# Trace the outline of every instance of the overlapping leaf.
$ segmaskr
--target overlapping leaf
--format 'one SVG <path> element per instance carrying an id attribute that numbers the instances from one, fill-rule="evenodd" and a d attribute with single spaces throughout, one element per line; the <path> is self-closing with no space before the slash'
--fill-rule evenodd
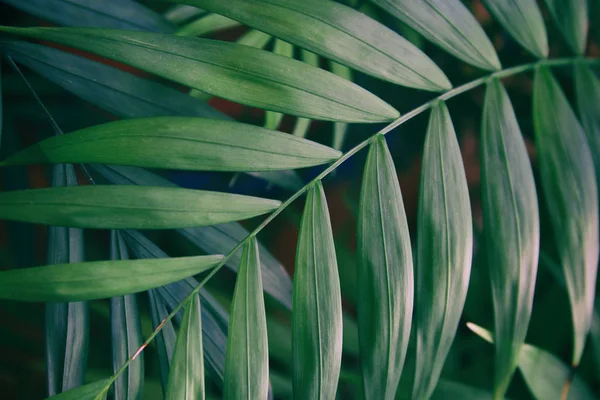
<path id="1" fill-rule="evenodd" d="M 233 222 L 231 223 L 211 226 L 179 229 L 177 231 L 196 246 L 209 254 L 226 254 L 248 235 L 248 231 L 239 224 Z M 259 249 L 261 256 L 261 272 L 264 290 L 286 307 L 291 310 L 292 306 L 292 282 L 284 268 L 273 256 L 268 250 L 259 243 Z M 110 182 L 117 184 L 131 184 L 176 187 L 173 183 L 150 172 L 142 169 L 131 167 L 125 167 L 93 165 L 93 169 L 97 171 Z M 224 264 L 236 272 L 241 261 L 241 255 L 238 251 Z"/>
<path id="2" fill-rule="evenodd" d="M 510 100 L 499 80 L 495 79 L 487 84 L 482 126 L 482 179 L 484 229 L 494 304 L 496 343 L 496 357 L 495 390 L 498 397 L 505 393 L 518 363 L 520 349 L 525 340 L 530 318 L 536 279 L 539 250 L 539 214 L 534 179 L 528 156 Z"/>
<path id="3" fill-rule="evenodd" d="M 304 0 L 300 2 L 291 0 L 233 0 L 226 3 L 218 0 L 169 0 L 174 2 L 191 4 L 224 15 L 306 49 L 329 58 L 353 68 L 383 79 L 406 86 L 428 90 L 439 91 L 451 88 L 451 84 L 441 70 L 424 54 L 408 41 L 378 22 L 355 10 L 329 0 Z"/>
<path id="4" fill-rule="evenodd" d="M 539 68 L 535 75 L 533 99 L 533 114 L 538 160 L 542 181 L 543 190 L 554 234 L 555 243 L 562 267 L 571 305 L 574 332 L 573 365 L 578 365 L 590 327 L 593 310 L 598 259 L 598 198 L 594 166 L 591 154 L 585 135 L 558 84 L 550 72 L 544 68 Z"/>
<path id="5" fill-rule="evenodd" d="M 418 219 L 418 235 L 415 295 L 416 367 L 412 398 L 418 399 L 430 397 L 439 378 L 447 355 L 455 335 L 466 297 L 470 274 L 472 253 L 472 227 L 469 195 L 460 150 L 446 105 L 442 101 L 433 107 L 428 129 L 423 156 Z"/>
<path id="6" fill-rule="evenodd" d="M 181 36 L 200 36 L 211 33 L 240 26 L 239 22 L 227 18 L 218 14 L 208 14 L 202 16 L 198 19 L 187 24 L 177 30 L 175 34 Z"/>
<path id="7" fill-rule="evenodd" d="M 246 46 L 212 40 L 181 37 L 157 33 L 102 29 L 70 28 L 26 28 L 0 27 L 0 31 L 35 38 L 39 38 L 88 51 L 130 65 L 202 91 L 244 104 L 289 114 L 319 119 L 354 122 L 382 122 L 397 118 L 400 114 L 385 102 L 358 86 L 323 70 L 312 68 L 303 63 Z M 206 76 L 219 76 L 219 79 L 206 79 Z"/>
<path id="8" fill-rule="evenodd" d="M 161 382 L 164 393 L 168 385 L 168 376 L 170 367 L 170 363 L 176 342 L 176 335 L 172 321 L 168 321 L 163 324 L 160 332 L 157 335 L 154 340 L 158 358 Z M 156 289 L 152 289 L 148 291 L 149 298 L 150 312 L 153 328 L 155 329 L 161 324 L 163 320 L 169 313 L 166 308 L 165 303 L 159 295 Z"/>
<path id="9" fill-rule="evenodd" d="M 442 1 L 430 0 L 417 1 L 411 0 L 371 0 L 391 14 L 395 16 L 428 39 L 450 53 L 468 63 L 486 70 L 499 70 L 501 66 L 494 48 L 479 24 L 460 0 L 446 0 Z"/>
<path id="10" fill-rule="evenodd" d="M 273 52 L 282 56 L 293 58 L 294 54 L 294 48 L 291 44 L 280 39 L 276 39 L 273 48 Z M 265 112 L 265 128 L 277 130 L 283 118 L 283 114 L 270 111 Z"/>
<path id="11" fill-rule="evenodd" d="M 162 229 L 201 226 L 240 220 L 267 213 L 279 206 L 277 201 L 224 193 L 176 188 L 141 186 L 118 186 L 97 185 L 75 187 L 35 189 L 5 192 L 0 193 L 0 219 L 64 226 L 115 229 L 129 228 L 138 229 Z"/>
<path id="12" fill-rule="evenodd" d="M 51 396 L 83 385 L 86 373 L 89 335 L 89 311 L 86 302 L 73 302 L 71 303 L 51 303 L 45 305 L 45 336 L 48 394 Z M 81 271 L 77 268 L 84 259 L 84 242 L 83 231 L 79 229 L 51 226 L 48 231 L 48 267 L 35 268 L 47 274 L 46 268 L 54 270 L 61 264 L 67 265 L 71 270 L 73 274 L 78 275 Z M 0 287 L 5 285 L 9 286 L 2 294 L 16 289 L 14 296 L 27 296 L 27 290 L 32 288 L 27 282 L 13 282 L 3 274 L 28 275 L 32 272 L 29 268 L 0 272 Z M 75 171 L 71 164 L 53 166 L 52 186 L 57 187 L 75 186 L 77 182 Z M 40 280 L 41 286 L 51 286 L 51 282 Z M 25 292 L 20 293 L 20 289 L 24 284 Z M 38 276 L 33 276 L 32 280 L 39 280 Z M 66 302 L 71 299 L 58 299 Z"/>
<path id="13" fill-rule="evenodd" d="M 99 261 L 71 264 L 58 264 L 41 267 L 27 268 L 16 270 L 0 271 L 0 298 L 27 301 L 42 301 L 46 302 L 67 301 L 74 301 L 105 298 L 138 292 L 170 283 L 205 271 L 213 267 L 221 261 L 222 256 L 213 255 L 205 256 L 171 258 L 164 260 L 135 260 Z"/>
<path id="14" fill-rule="evenodd" d="M 294 398 L 303 399 L 335 399 L 341 364 L 342 342 L 342 320 L 341 297 L 335 251 L 328 209 L 322 185 L 319 181 L 309 189 L 300 229 L 296 259 L 294 282 L 292 326 L 293 354 L 293 384 Z"/>
<path id="15" fill-rule="evenodd" d="M 240 268 L 238 272 L 231 311 L 229 335 L 227 342 L 227 351 L 225 368 L 224 399 L 264 399 L 268 396 L 269 376 L 267 329 L 260 269 L 260 262 L 257 242 L 254 237 L 245 245 Z"/>
<path id="16" fill-rule="evenodd" d="M 132 294 L 118 297 L 110 298 L 111 328 L 113 373 L 117 372 L 122 365 L 134 354 L 144 341 L 142 336 L 140 319 L 136 296 Z M 140 353 L 122 374 L 114 381 L 114 400 L 142 400 L 144 377 L 144 354 Z M 111 260 L 129 260 L 125 242 L 118 231 L 111 231 Z"/>
<path id="17" fill-rule="evenodd" d="M 204 361 L 202 341 L 202 330 L 201 307 L 199 295 L 194 294 L 185 306 L 185 310 L 180 329 L 177 336 L 177 341 L 171 362 L 171 366 L 165 399 L 169 400 L 205 400 Z"/>
<path id="18" fill-rule="evenodd" d="M 58 394 L 48 398 L 47 400 L 98 400 L 98 396 L 108 382 L 108 380 L 99 380 L 74 389 L 72 389 L 66 392 Z M 101 399 L 106 399 L 106 393 L 99 398 Z"/>
<path id="19" fill-rule="evenodd" d="M 582 55 L 585 50 L 588 28 L 588 23 L 587 0 L 571 0 L 567 1 L 561 0 L 545 0 L 546 5 L 559 30 L 562 34 L 572 51 L 578 55 Z"/>
<path id="20" fill-rule="evenodd" d="M 301 138 L 251 125 L 228 121 L 199 118 L 177 117 L 158 117 L 117 121 L 46 139 L 3 161 L 0 165 L 22 165 L 34 163 L 101 163 L 127 165 L 143 167 L 191 170 L 233 171 L 259 171 L 292 169 L 317 165 L 335 160 L 342 154 L 338 151 Z"/>
<path id="21" fill-rule="evenodd" d="M 600 177 L 600 80 L 594 73 L 589 66 L 582 63 L 576 63 L 574 66 L 574 73 L 575 89 L 579 118 L 582 127 L 586 135 L 593 158 L 596 166 L 596 175 Z"/>
<path id="22" fill-rule="evenodd" d="M 538 58 L 546 58 L 548 55 L 548 46 L 546 32 L 542 15 L 535 0 L 484 0 L 485 5 L 499 22 L 525 49 Z"/>
<path id="23" fill-rule="evenodd" d="M 360 336 L 360 351 L 365 399 L 394 399 L 403 367 L 410 335 L 414 292 L 413 263 L 409 232 L 396 170 L 383 136 L 378 136 L 371 145 L 364 172 L 361 192 L 357 250 L 359 259 L 358 274 L 358 328 Z"/>

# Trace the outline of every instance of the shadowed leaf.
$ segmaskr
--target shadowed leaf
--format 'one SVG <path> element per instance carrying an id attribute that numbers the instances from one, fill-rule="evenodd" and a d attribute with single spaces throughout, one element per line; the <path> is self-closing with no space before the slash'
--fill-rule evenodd
<path id="1" fill-rule="evenodd" d="M 581 55 L 585 52 L 586 40 L 588 28 L 587 0 L 545 0 L 545 4 L 553 19 L 572 51 L 577 55 Z"/>

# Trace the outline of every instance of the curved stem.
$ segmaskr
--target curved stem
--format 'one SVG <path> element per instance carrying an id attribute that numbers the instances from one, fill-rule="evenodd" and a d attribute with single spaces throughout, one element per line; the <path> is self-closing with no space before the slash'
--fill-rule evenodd
<path id="1" fill-rule="evenodd" d="M 106 386 L 98 396 L 105 394 L 115 380 L 153 339 L 160 331 L 166 322 L 170 321 L 189 300 L 194 295 L 221 269 L 232 256 L 294 201 L 307 191 L 310 187 L 327 176 L 348 159 L 371 143 L 373 139 L 379 135 L 385 135 L 412 118 L 426 111 L 441 101 L 445 101 L 475 88 L 494 78 L 502 78 L 511 76 L 540 67 L 555 67 L 569 65 L 579 61 L 591 64 L 600 63 L 600 59 L 582 58 L 561 58 L 563 59 L 543 60 L 506 69 L 495 72 L 457 87 L 446 92 L 426 103 L 401 116 L 364 141 L 352 148 L 284 202 L 245 238 L 234 247 L 223 259 L 198 285 L 185 299 L 178 304 L 153 332 L 136 352 L 109 380 Z"/>

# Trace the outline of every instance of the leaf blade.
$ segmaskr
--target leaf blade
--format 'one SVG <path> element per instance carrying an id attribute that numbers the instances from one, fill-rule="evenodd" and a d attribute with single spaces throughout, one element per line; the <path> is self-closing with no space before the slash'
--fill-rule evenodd
<path id="1" fill-rule="evenodd" d="M 472 228 L 470 204 L 466 179 L 460 151 L 450 117 L 446 105 L 441 101 L 432 110 L 423 155 L 418 217 L 418 241 L 415 294 L 415 324 L 417 339 L 417 354 L 415 379 L 412 394 L 413 398 L 429 397 L 433 391 L 438 380 L 445 360 L 456 332 L 466 297 L 471 265 L 472 247 Z"/>
<path id="2" fill-rule="evenodd" d="M 328 210 L 322 185 L 319 181 L 309 189 L 300 229 L 296 259 L 296 270 L 294 280 L 292 325 L 293 355 L 293 384 L 294 398 L 327 399 L 335 398 L 341 363 L 342 320 L 341 297 L 335 252 Z"/>
<path id="3" fill-rule="evenodd" d="M 600 115 L 599 111 L 600 97 L 600 80 L 588 66 L 582 63 L 575 63 L 574 69 L 575 92 L 577 103 L 577 107 L 580 121 L 587 138 L 596 168 L 597 181 L 600 174 Z"/>
<path id="4" fill-rule="evenodd" d="M 578 55 L 583 55 L 585 49 L 588 27 L 587 0 L 571 0 L 566 2 L 558 0 L 545 0 L 545 3 L 553 19 L 562 35 L 573 52 Z"/>
<path id="5" fill-rule="evenodd" d="M 410 333 L 413 305 L 414 286 L 412 252 L 408 227 L 398 180 L 393 161 L 383 136 L 379 136 L 371 145 L 365 167 L 360 202 L 358 237 L 358 255 L 359 259 L 358 278 L 359 285 L 358 298 L 358 325 L 360 337 L 360 349 L 364 391 L 366 399 L 393 399 L 396 393 L 406 355 Z"/>
<path id="6" fill-rule="evenodd" d="M 598 259 L 598 195 L 592 157 L 584 134 L 560 87 L 550 72 L 543 67 L 535 72 L 533 103 L 534 132 L 544 195 L 546 201 L 555 238 L 555 243 L 561 262 L 571 305 L 574 336 L 572 362 L 574 366 L 579 363 L 592 318 Z"/>
<path id="7" fill-rule="evenodd" d="M 71 28 L 17 28 L 2 26 L 0 31 L 35 38 L 41 38 L 94 53 L 141 69 L 202 91 L 244 104 L 289 114 L 318 119 L 353 122 L 382 122 L 397 118 L 400 114 L 385 102 L 358 86 L 323 70 L 310 68 L 304 63 L 242 45 L 205 39 L 189 38 L 156 33 L 101 29 Z M 222 77 L 216 81 L 203 78 L 214 74 Z"/>
<path id="8" fill-rule="evenodd" d="M 260 270 L 260 262 L 256 238 L 253 238 L 244 248 L 241 265 L 236 280 L 233 302 L 231 308 L 229 335 L 227 342 L 224 389 L 224 399 L 262 399 L 267 398 L 269 383 L 269 371 L 268 348 L 266 319 Z"/>
<path id="9" fill-rule="evenodd" d="M 422 1 L 402 0 L 371 0 L 376 4 L 418 32 L 426 38 L 458 58 L 472 65 L 485 70 L 498 70 L 502 68 L 494 48 L 479 24 L 460 0 L 433 1 L 429 0 Z"/>
<path id="10" fill-rule="evenodd" d="M 493 297 L 496 339 L 495 376 L 495 394 L 502 397 L 507 389 L 518 363 L 520 349 L 524 343 L 530 319 L 537 272 L 540 233 L 536 189 L 531 165 L 510 100 L 500 81 L 494 78 L 487 86 L 482 124 L 482 136 L 483 220 Z"/>
<path id="11" fill-rule="evenodd" d="M 108 382 L 108 378 L 104 380 L 96 381 L 62 393 L 50 397 L 46 400 L 92 400 L 96 399 L 98 394 L 105 386 Z"/>

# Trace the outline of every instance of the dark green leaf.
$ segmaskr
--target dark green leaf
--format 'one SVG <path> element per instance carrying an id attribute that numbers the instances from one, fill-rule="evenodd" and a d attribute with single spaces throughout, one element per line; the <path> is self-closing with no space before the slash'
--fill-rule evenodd
<path id="1" fill-rule="evenodd" d="M 185 306 L 185 310 L 181 325 L 177 337 L 177 341 L 171 364 L 171 367 L 166 395 L 166 400 L 204 400 L 205 396 L 204 369 L 204 361 L 202 339 L 202 327 L 200 297 L 195 293 Z"/>
<path id="2" fill-rule="evenodd" d="M 63 226 L 114 229 L 128 228 L 137 229 L 165 229 L 209 225 L 245 219 L 266 213 L 278 207 L 280 203 L 277 201 L 224 193 L 176 188 L 120 185 L 116 186 L 96 185 L 64 188 L 51 188 L 4 192 L 0 193 L 0 218 L 10 220 Z"/>
<path id="3" fill-rule="evenodd" d="M 2 146 L 2 140 L 3 122 L 3 109 L 2 90 L 2 71 L 1 62 L 0 65 L 0 149 Z"/>
<path id="4" fill-rule="evenodd" d="M 471 213 L 468 189 L 460 151 L 453 126 L 445 103 L 439 102 L 432 110 L 423 154 L 418 217 L 418 240 L 415 295 L 416 371 L 412 397 L 417 399 L 429 397 L 435 388 L 456 332 L 466 297 L 470 274 L 473 243 Z"/>
<path id="5" fill-rule="evenodd" d="M 120 367 L 139 349 L 143 342 L 140 319 L 136 296 L 131 295 L 110 298 L 113 373 L 117 372 Z M 144 354 L 142 351 L 114 383 L 114 400 L 141 400 L 144 381 Z M 125 243 L 119 231 L 111 231 L 111 260 L 125 260 L 129 258 Z"/>
<path id="6" fill-rule="evenodd" d="M 525 49 L 538 58 L 546 58 L 548 55 L 548 46 L 546 32 L 542 15 L 535 0 L 484 0 L 485 5 L 499 22 Z"/>
<path id="7" fill-rule="evenodd" d="M 540 231 L 537 198 L 533 174 L 523 139 L 508 95 L 499 80 L 495 79 L 488 83 L 486 92 L 482 126 L 482 190 L 483 222 L 494 306 L 496 344 L 495 375 L 495 391 L 497 396 L 503 396 L 511 380 L 518 363 L 520 349 L 525 340 L 531 314 L 537 271 Z"/>
<path id="8" fill-rule="evenodd" d="M 500 70 L 501 66 L 494 48 L 480 25 L 466 7 L 460 0 L 446 0 L 442 1 L 428 0 L 417 1 L 411 0 L 371 0 L 376 4 L 414 29 L 428 39 L 450 53 L 468 63 L 486 70 Z"/>
<path id="9" fill-rule="evenodd" d="M 61 25 L 72 26 L 78 26 L 99 27 L 161 32 L 171 32 L 176 28 L 158 14 L 136 1 L 106 0 L 99 1 L 91 0 L 4 0 L 2 1 L 45 20 L 49 20 Z"/>
<path id="10" fill-rule="evenodd" d="M 409 232 L 396 170 L 384 137 L 378 135 L 371 145 L 365 167 L 361 192 L 359 217 L 357 251 L 359 259 L 358 276 L 358 326 L 360 337 L 360 353 L 365 399 L 394 399 L 403 367 L 410 335 L 414 290 L 413 263 Z"/>
<path id="11" fill-rule="evenodd" d="M 296 259 L 294 282 L 292 326 L 293 354 L 293 383 L 294 399 L 335 399 L 341 364 L 342 342 L 342 319 L 341 296 L 335 251 L 328 209 L 322 185 L 319 181 L 309 189 L 300 229 Z"/>
<path id="12" fill-rule="evenodd" d="M 555 23 L 573 52 L 578 55 L 582 55 L 585 51 L 587 31 L 588 31 L 588 23 L 587 0 L 545 0 L 545 3 Z"/>
<path id="13" fill-rule="evenodd" d="M 179 229 L 176 231 L 185 237 L 196 246 L 209 254 L 227 254 L 250 233 L 238 223 L 225 224 L 203 227 Z M 291 310 L 292 306 L 292 282 L 284 268 L 273 256 L 268 250 L 259 243 L 259 249 L 261 256 L 261 273 L 265 291 L 276 299 L 287 308 Z M 171 182 L 143 169 L 128 167 L 93 165 L 94 169 L 111 182 L 117 184 L 130 184 L 164 186 L 176 186 Z M 236 272 L 241 261 L 241 254 L 238 250 L 227 262 L 225 265 Z"/>
<path id="14" fill-rule="evenodd" d="M 333 161 L 341 155 L 339 151 L 295 136 L 246 124 L 230 121 L 185 117 L 157 117 L 151 118 L 123 120 L 95 126 L 64 135 L 54 136 L 32 146 L 0 163 L 0 165 L 23 165 L 35 163 L 104 163 L 168 169 L 226 171 L 260 171 L 292 169 L 317 165 Z"/>
<path id="15" fill-rule="evenodd" d="M 540 68 L 535 73 L 533 100 L 533 114 L 538 162 L 546 202 L 554 234 L 556 248 L 559 255 L 571 304 L 574 333 L 574 339 L 572 365 L 576 366 L 580 361 L 592 318 L 598 259 L 598 197 L 592 157 L 585 135 L 558 84 L 550 72 L 544 68 Z"/>
<path id="16" fill-rule="evenodd" d="M 494 398 L 491 394 L 483 390 L 462 384 L 461 383 L 444 380 L 440 380 L 430 400 L 493 400 Z"/>
<path id="17" fill-rule="evenodd" d="M 188 38 L 156 33 L 101 29 L 71 28 L 26 28 L 0 27 L 0 31 L 51 41 L 90 52 L 113 59 L 211 94 L 244 104 L 289 114 L 319 119 L 353 122 L 382 122 L 397 118 L 400 114 L 389 105 L 360 87 L 326 71 L 309 67 L 304 63 L 242 45 L 205 39 Z M 219 79 L 206 79 L 206 76 L 219 76 Z"/>
<path id="18" fill-rule="evenodd" d="M 575 91 L 577 102 L 577 106 L 582 127 L 587 137 L 592 156 L 595 162 L 597 179 L 600 174 L 600 80 L 588 66 L 582 63 L 575 63 L 574 68 Z"/>
<path id="19" fill-rule="evenodd" d="M 256 238 L 252 238 L 249 243 L 245 245 L 240 268 L 237 276 L 231 311 L 230 325 L 226 357 L 224 391 L 224 399 L 266 399 L 269 385 L 269 367 L 266 317 L 260 271 L 260 262 Z"/>
<path id="20" fill-rule="evenodd" d="M 0 271 L 0 298 L 27 301 L 43 301 L 47 302 L 66 301 L 75 301 L 105 298 L 138 292 L 170 283 L 203 272 L 217 265 L 223 258 L 219 255 L 186 257 L 152 260 L 148 259 L 144 260 L 99 261 L 70 264 L 60 264 L 15 270 Z"/>
<path id="21" fill-rule="evenodd" d="M 239 22 L 230 19 L 221 15 L 208 13 L 210 14 L 205 15 L 194 21 L 193 21 L 178 29 L 175 34 L 181 36 L 200 36 L 240 26 Z"/>
<path id="22" fill-rule="evenodd" d="M 89 313 L 87 303 L 83 302 L 73 303 L 53 303 L 45 305 L 45 333 L 48 395 L 52 395 L 78 387 L 84 384 L 87 361 L 89 337 Z M 84 242 L 83 231 L 78 229 L 51 226 L 48 231 L 48 263 L 52 266 L 40 268 L 56 268 L 55 264 L 68 264 L 77 275 L 80 271 L 77 267 L 84 259 Z M 77 182 L 75 171 L 72 164 L 53 166 L 52 186 L 56 187 L 75 186 Z M 27 274 L 30 269 L 20 269 L 6 272 L 18 274 L 23 273 Z M 0 278 L 0 286 L 5 285 L 14 286 Z M 21 295 L 18 289 L 16 295 Z"/>
<path id="23" fill-rule="evenodd" d="M 161 330 L 154 339 L 156 349 L 159 363 L 160 375 L 163 392 L 165 392 L 168 384 L 168 376 L 170 367 L 170 363 L 176 342 L 176 336 L 172 321 L 166 321 Z M 151 317 L 152 321 L 152 326 L 154 329 L 160 325 L 165 317 L 169 314 L 164 301 L 155 288 L 148 291 Z"/>
<path id="24" fill-rule="evenodd" d="M 301 1 L 287 0 L 233 0 L 226 2 L 218 0 L 170 0 L 174 2 L 192 4 L 239 21 L 306 49 L 376 77 L 406 86 L 437 91 L 450 89 L 451 85 L 442 71 L 421 51 L 405 39 L 375 20 L 357 11 L 329 0 L 305 0 Z"/>
<path id="25" fill-rule="evenodd" d="M 169 115 L 178 116 L 195 116 L 225 119 L 229 118 L 212 108 L 203 102 L 162 84 L 145 79 L 101 63 L 52 48 L 25 42 L 11 41 L 5 43 L 5 54 L 79 97 L 106 110 L 111 113 L 125 118 L 148 117 Z"/>
<path id="26" fill-rule="evenodd" d="M 600 371 L 600 314 L 597 310 L 593 315 L 592 322 L 590 332 L 591 343 L 592 343 L 595 360 L 596 371 Z"/>
<path id="27" fill-rule="evenodd" d="M 108 382 L 108 379 L 94 382 L 85 385 L 54 396 L 48 398 L 47 400 L 95 400 L 99 394 L 101 390 L 105 387 Z"/>

